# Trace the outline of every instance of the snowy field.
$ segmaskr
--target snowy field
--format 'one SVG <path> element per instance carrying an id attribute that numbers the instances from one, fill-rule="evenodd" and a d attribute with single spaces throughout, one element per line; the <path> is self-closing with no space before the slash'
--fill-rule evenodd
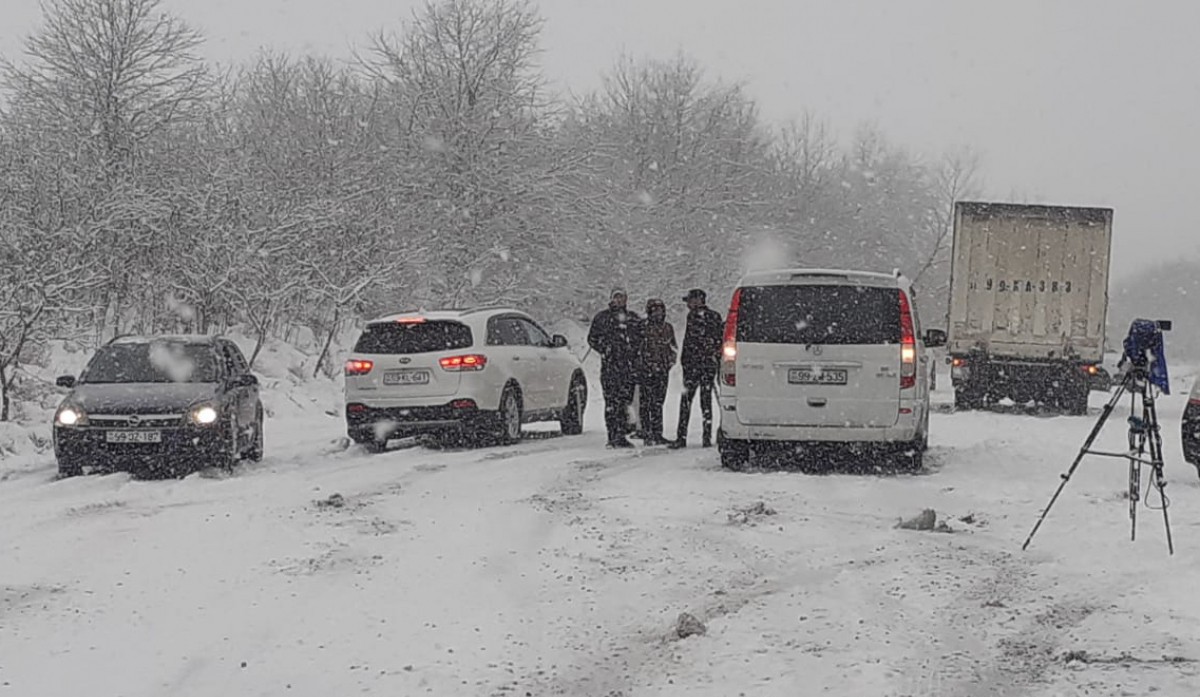
<path id="1" fill-rule="evenodd" d="M 592 697 L 786 695 L 1200 695 L 1200 606 L 1192 592 L 1200 572 L 1200 479 L 1181 457 L 1178 434 L 1183 395 L 1161 401 L 1176 555 L 1168 557 L 1159 512 L 1141 508 L 1138 542 L 1130 543 L 1123 462 L 1087 459 L 1026 553 L 1019 548 L 1096 418 L 1104 396 L 1095 394 L 1088 419 L 1017 413 L 950 413 L 943 376 L 926 472 L 899 476 L 722 471 L 715 450 L 612 452 L 603 448 L 601 403 L 593 401 L 583 437 L 560 438 L 552 426 L 515 447 L 454 451 L 409 447 L 375 457 L 343 445 L 335 386 L 268 382 L 267 458 L 225 477 L 204 473 L 179 481 L 138 481 L 121 474 L 56 481 L 51 452 L 10 447 L 0 469 L 0 695 L 128 697 L 238 695 L 563 695 Z M 926 533 L 894 526 L 931 507 L 950 530 Z M 675 625 L 684 611 L 704 622 L 706 632 L 680 640 Z M 1124 406 L 1105 429 L 1105 447 L 1123 448 Z"/>

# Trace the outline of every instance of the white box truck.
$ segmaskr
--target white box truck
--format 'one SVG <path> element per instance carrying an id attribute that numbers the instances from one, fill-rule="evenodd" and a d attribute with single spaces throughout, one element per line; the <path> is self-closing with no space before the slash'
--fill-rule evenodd
<path id="1" fill-rule="evenodd" d="M 1091 378 L 1099 371 L 1104 355 L 1113 210 L 1099 208 L 956 201 L 954 218 L 948 344 L 956 407 L 972 410 L 1008 398 L 1021 405 L 1033 401 L 1077 414 L 1086 414 Z"/>

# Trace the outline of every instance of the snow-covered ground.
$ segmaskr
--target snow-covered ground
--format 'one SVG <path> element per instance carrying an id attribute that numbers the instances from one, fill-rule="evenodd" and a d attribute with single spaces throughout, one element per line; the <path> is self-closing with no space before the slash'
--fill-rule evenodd
<path id="1" fill-rule="evenodd" d="M 1130 543 L 1123 463 L 1090 458 L 1078 469 L 1027 553 L 1019 548 L 1096 419 L 1008 413 L 936 413 L 927 472 L 902 476 L 722 471 L 713 450 L 613 452 L 603 449 L 600 402 L 593 401 L 585 435 L 567 439 L 541 427 L 518 447 L 455 451 L 406 448 L 376 456 L 338 446 L 342 431 L 334 383 L 303 383 L 292 370 L 269 371 L 267 458 L 228 477 L 197 475 L 181 481 L 135 481 L 122 474 L 55 481 L 52 454 L 31 446 L 0 461 L 0 696 L 383 695 L 641 696 L 646 695 L 1197 695 L 1200 686 L 1200 605 L 1192 594 L 1200 568 L 1200 480 L 1179 454 L 1179 417 L 1185 396 L 1161 400 L 1176 556 L 1167 556 L 1160 513 L 1141 508 L 1137 543 Z M 894 527 L 930 507 L 951 531 L 925 532 Z M 1125 439 L 1124 406 L 1107 426 L 1102 445 L 1119 450 Z M 708 632 L 680 640 L 674 630 L 683 611 L 706 623 Z"/>

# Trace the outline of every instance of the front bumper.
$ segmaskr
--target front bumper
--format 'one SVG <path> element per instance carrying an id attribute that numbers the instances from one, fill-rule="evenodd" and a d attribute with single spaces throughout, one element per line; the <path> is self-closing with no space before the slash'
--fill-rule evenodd
<path id="1" fill-rule="evenodd" d="M 439 405 L 402 407 L 375 407 L 360 403 L 347 404 L 345 414 L 348 435 L 356 442 L 378 441 L 415 435 L 470 431 L 488 425 L 495 420 L 495 415 L 476 406 L 467 406 L 453 402 Z"/>
<path id="2" fill-rule="evenodd" d="M 73 465 L 110 467 L 131 463 L 150 464 L 167 460 L 171 463 L 207 461 L 226 453 L 229 448 L 228 430 L 218 424 L 207 426 L 182 426 L 147 429 L 119 429 L 90 426 L 66 427 L 54 426 L 54 450 L 59 463 L 68 462 Z M 109 431 L 157 431 L 160 435 L 160 443 L 109 443 L 107 437 Z"/>

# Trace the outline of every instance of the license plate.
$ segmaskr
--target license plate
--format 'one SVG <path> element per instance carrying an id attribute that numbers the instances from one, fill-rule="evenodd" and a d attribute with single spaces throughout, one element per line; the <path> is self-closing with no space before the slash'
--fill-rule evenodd
<path id="1" fill-rule="evenodd" d="M 420 370 L 422 371 L 389 371 L 384 373 L 383 381 L 385 385 L 421 385 L 428 384 L 430 380 L 430 375 L 429 371 Z"/>
<path id="2" fill-rule="evenodd" d="M 846 370 L 840 369 L 825 369 L 821 370 L 801 369 L 789 369 L 788 380 L 790 384 L 845 385 L 848 381 L 848 374 Z"/>
<path id="3" fill-rule="evenodd" d="M 161 432 L 156 430 L 148 431 L 109 431 L 105 434 L 107 443 L 122 444 L 145 443 L 161 443 Z"/>

